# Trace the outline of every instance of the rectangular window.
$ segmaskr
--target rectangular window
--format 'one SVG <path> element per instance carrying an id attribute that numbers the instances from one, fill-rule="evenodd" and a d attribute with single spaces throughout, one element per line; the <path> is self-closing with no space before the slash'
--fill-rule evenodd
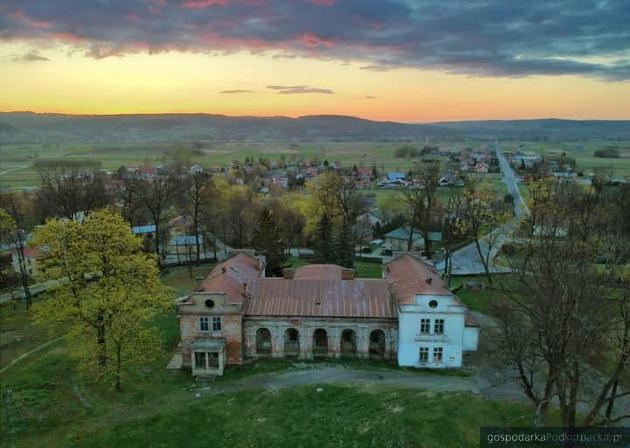
<path id="1" fill-rule="evenodd" d="M 443 356 L 443 348 L 441 347 L 435 347 L 433 351 L 433 362 L 442 362 Z"/>
<path id="2" fill-rule="evenodd" d="M 200 331 L 204 332 L 208 332 L 209 330 L 209 317 L 205 316 L 201 316 L 203 317 L 200 317 L 200 325 L 199 327 Z"/>
<path id="3" fill-rule="evenodd" d="M 428 359 L 429 351 L 428 347 L 420 347 L 419 352 L 419 362 L 423 363 L 428 362 Z"/>
<path id="4" fill-rule="evenodd" d="M 221 317 L 212 317 L 212 330 L 213 332 L 217 332 L 222 330 L 222 321 Z"/>
<path id="5" fill-rule="evenodd" d="M 423 334 L 429 334 L 430 332 L 430 319 L 421 319 L 420 322 L 420 333 Z"/>
<path id="6" fill-rule="evenodd" d="M 198 369 L 206 369 L 206 353 L 204 352 L 194 352 L 195 362 L 195 368 Z"/>
<path id="7" fill-rule="evenodd" d="M 211 368 L 218 368 L 219 364 L 219 353 L 217 352 L 208 352 L 207 355 L 208 363 L 208 367 Z"/>
<path id="8" fill-rule="evenodd" d="M 444 332 L 444 319 L 436 319 L 434 323 L 434 334 L 443 334 Z"/>

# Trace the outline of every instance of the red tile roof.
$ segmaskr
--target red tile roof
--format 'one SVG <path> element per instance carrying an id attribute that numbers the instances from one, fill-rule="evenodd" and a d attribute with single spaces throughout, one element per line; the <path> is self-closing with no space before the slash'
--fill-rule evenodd
<path id="1" fill-rule="evenodd" d="M 465 321 L 465 326 L 468 327 L 480 327 L 480 325 L 477 320 L 470 311 L 466 310 Z"/>
<path id="2" fill-rule="evenodd" d="M 280 278 L 260 278 L 251 282 L 248 287 L 252 293 L 244 315 L 253 316 L 284 316 L 317 317 L 396 318 L 397 313 L 389 292 L 389 286 L 387 281 L 378 279 L 360 280 L 320 279 L 303 279 L 291 280 Z"/>
<path id="3" fill-rule="evenodd" d="M 434 267 L 426 262 L 407 254 L 405 254 L 393 260 L 386 265 L 385 270 L 386 278 L 391 282 L 394 295 L 397 302 L 401 304 L 407 304 L 414 303 L 416 294 L 453 295 L 445 286 L 442 280 Z"/>
<path id="4" fill-rule="evenodd" d="M 238 253 L 215 267 L 197 290 L 199 292 L 212 292 L 225 293 L 232 303 L 241 303 L 245 297 L 243 294 L 243 284 L 259 276 L 259 262 L 256 258 L 243 253 Z"/>
<path id="5" fill-rule="evenodd" d="M 28 247 L 28 246 L 23 248 L 23 250 L 24 256 L 28 258 L 33 257 L 37 257 L 41 254 L 39 248 L 35 247 Z M 18 250 L 16 249 L 11 249 L 11 253 L 15 256 L 18 256 Z"/>

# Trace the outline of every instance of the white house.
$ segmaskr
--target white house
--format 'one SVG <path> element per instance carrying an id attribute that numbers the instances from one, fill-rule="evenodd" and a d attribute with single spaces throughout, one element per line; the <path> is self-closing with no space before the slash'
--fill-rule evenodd
<path id="1" fill-rule="evenodd" d="M 398 365 L 405 366 L 432 368 L 452 368 L 461 367 L 463 352 L 477 350 L 479 326 L 464 304 L 446 288 L 436 270 L 423 262 L 419 262 L 407 254 L 386 264 L 386 273 L 392 284 L 393 293 L 398 304 Z M 402 273 L 414 273 L 415 281 L 407 281 Z"/>

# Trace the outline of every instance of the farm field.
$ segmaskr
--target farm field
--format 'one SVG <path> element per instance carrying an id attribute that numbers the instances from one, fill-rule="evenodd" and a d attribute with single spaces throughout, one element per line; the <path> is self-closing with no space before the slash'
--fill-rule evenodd
<path id="1" fill-rule="evenodd" d="M 272 160 L 277 160 L 283 155 L 288 161 L 295 159 L 339 161 L 345 166 L 376 166 L 379 171 L 406 171 L 412 168 L 416 159 L 394 157 L 394 149 L 406 143 L 398 142 L 387 143 L 371 142 L 314 142 L 297 144 L 249 143 L 229 143 L 211 144 L 194 151 L 190 161 L 206 167 L 220 167 L 233 160 L 243 161 L 247 157 L 257 159 L 261 157 L 268 157 Z M 158 164 L 162 159 L 166 150 L 187 146 L 187 144 L 176 144 L 158 143 L 156 144 L 119 144 L 115 145 L 97 144 L 8 144 L 0 145 L 0 187 L 21 187 L 38 186 L 39 180 L 37 172 L 33 165 L 38 160 L 48 159 L 100 161 L 103 169 L 111 171 L 129 164 Z M 430 142 L 444 149 L 456 149 L 464 147 L 479 148 L 483 143 L 473 142 L 450 142 Z M 423 145 L 423 142 L 409 142 L 410 144 Z"/>
<path id="2" fill-rule="evenodd" d="M 532 152 L 541 154 L 566 152 L 567 155 L 575 159 L 577 164 L 578 169 L 584 170 L 584 174 L 590 174 L 596 170 L 603 170 L 607 172 L 611 172 L 616 176 L 630 176 L 630 141 L 590 141 L 588 142 L 567 142 L 563 143 L 545 142 L 541 143 L 535 142 L 502 142 L 501 147 L 505 150 L 514 150 L 519 149 L 526 152 Z M 608 146 L 614 146 L 618 147 L 620 154 L 620 158 L 602 158 L 592 156 L 595 150 L 602 149 Z"/>

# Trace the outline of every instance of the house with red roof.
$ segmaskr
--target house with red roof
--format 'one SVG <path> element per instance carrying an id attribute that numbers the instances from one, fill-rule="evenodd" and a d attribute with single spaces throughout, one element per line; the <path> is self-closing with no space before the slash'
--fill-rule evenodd
<path id="1" fill-rule="evenodd" d="M 384 265 L 383 279 L 356 279 L 353 270 L 330 264 L 315 264 L 284 271 L 283 277 L 265 278 L 264 259 L 240 252 L 217 265 L 194 292 L 177 304 L 181 338 L 178 352 L 168 368 L 189 368 L 195 376 L 221 375 L 226 366 L 241 363 L 250 358 L 295 358 L 300 359 L 349 357 L 385 359 L 406 366 L 433 368 L 461 367 L 463 352 L 476 350 L 479 326 L 464 304 L 447 289 L 433 266 L 424 260 L 405 253 Z"/>

